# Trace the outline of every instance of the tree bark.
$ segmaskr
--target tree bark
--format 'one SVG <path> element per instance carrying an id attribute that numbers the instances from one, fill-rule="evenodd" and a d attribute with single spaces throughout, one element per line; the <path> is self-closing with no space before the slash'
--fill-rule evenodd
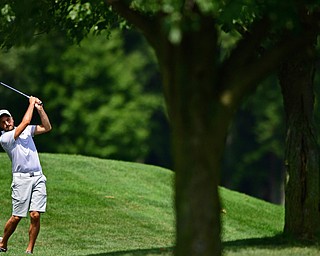
<path id="1" fill-rule="evenodd" d="M 215 82 L 217 82 L 215 61 L 217 57 L 216 47 L 217 37 L 213 20 L 204 18 L 201 23 L 201 29 L 196 31 L 187 31 L 179 45 L 173 45 L 168 42 L 166 36 L 162 42 L 161 51 L 157 52 L 162 73 L 165 96 L 167 103 L 172 133 L 172 137 L 175 177 L 175 193 L 177 242 L 175 255 L 182 256 L 221 255 L 220 222 L 220 202 L 218 190 L 220 167 L 220 162 L 225 142 L 226 135 L 232 112 L 219 101 L 214 99 L 220 94 L 216 90 Z"/>
<path id="2" fill-rule="evenodd" d="M 286 146 L 285 159 L 286 173 L 285 196 L 285 221 L 284 232 L 294 235 L 301 238 L 311 238 L 320 231 L 319 198 L 319 151 L 317 141 L 317 135 L 314 118 L 314 76 L 315 66 L 314 59 L 309 55 L 314 52 L 313 44 L 310 44 L 309 51 L 302 51 L 284 63 L 279 74 L 280 83 L 282 90 L 286 119 Z"/>

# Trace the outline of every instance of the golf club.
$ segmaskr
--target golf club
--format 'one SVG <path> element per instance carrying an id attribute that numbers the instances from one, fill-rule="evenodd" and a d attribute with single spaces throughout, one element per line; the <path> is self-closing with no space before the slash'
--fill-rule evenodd
<path id="1" fill-rule="evenodd" d="M 28 99 L 31 97 L 22 92 L 6 84 L 2 82 L 0 82 L 0 84 L 8 88 L 9 89 L 10 89 L 20 94 L 21 95 L 22 95 L 28 98 Z M 40 106 L 41 105 L 44 103 L 40 102 Z"/>

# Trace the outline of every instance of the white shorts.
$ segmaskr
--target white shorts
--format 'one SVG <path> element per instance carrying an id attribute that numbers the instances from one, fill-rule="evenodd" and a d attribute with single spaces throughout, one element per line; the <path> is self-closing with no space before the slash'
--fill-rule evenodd
<path id="1" fill-rule="evenodd" d="M 46 211 L 47 196 L 46 187 L 46 179 L 45 175 L 38 175 L 40 176 L 26 177 L 21 177 L 13 176 L 13 179 L 11 187 L 12 191 L 12 215 L 20 217 L 26 217 L 29 212 L 33 211 L 37 211 L 42 213 Z"/>

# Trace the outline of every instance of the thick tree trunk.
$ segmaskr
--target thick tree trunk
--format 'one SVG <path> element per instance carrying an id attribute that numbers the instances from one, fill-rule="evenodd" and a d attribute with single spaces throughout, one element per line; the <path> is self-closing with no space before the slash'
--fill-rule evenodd
<path id="1" fill-rule="evenodd" d="M 222 125 L 226 125 L 226 118 L 218 115 L 212 119 L 201 117 L 202 113 L 198 108 L 197 120 L 188 118 L 172 122 L 174 139 L 173 144 L 175 160 L 176 184 L 175 183 L 176 201 L 177 229 L 177 247 L 176 255 L 198 255 L 221 255 L 220 232 L 220 203 L 218 189 L 220 170 L 220 161 L 224 144 L 225 132 L 221 129 Z M 191 110 L 187 108 L 181 108 L 180 115 L 186 115 Z M 194 107 L 203 103 L 200 102 L 194 102 Z M 189 100 L 193 100 L 191 96 Z"/>
<path id="2" fill-rule="evenodd" d="M 285 221 L 284 232 L 303 238 L 310 238 L 320 231 L 319 198 L 319 154 L 314 119 L 314 93 L 313 89 L 314 77 L 314 61 L 307 53 L 303 53 L 292 58 L 282 66 L 279 76 L 280 83 L 282 90 L 285 110 L 287 131 L 285 160 L 286 172 L 285 205 Z"/>
<path id="3" fill-rule="evenodd" d="M 218 58 L 216 48 L 217 37 L 213 20 L 203 20 L 202 30 L 186 32 L 179 45 L 173 45 L 167 42 L 162 44 L 161 51 L 157 52 L 163 77 L 164 88 L 172 131 L 174 167 L 176 177 L 175 182 L 176 204 L 177 238 L 175 255 L 182 256 L 221 256 L 220 221 L 220 202 L 218 190 L 221 158 L 223 153 L 227 130 L 232 114 L 232 110 L 222 104 L 219 97 L 220 93 L 215 62 Z"/>

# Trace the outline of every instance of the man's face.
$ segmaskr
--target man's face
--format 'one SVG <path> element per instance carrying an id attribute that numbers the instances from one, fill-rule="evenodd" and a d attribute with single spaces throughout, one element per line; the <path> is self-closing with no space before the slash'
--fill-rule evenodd
<path id="1" fill-rule="evenodd" d="M 13 118 L 6 115 L 2 115 L 4 116 L 1 116 L 0 121 L 0 126 L 1 130 L 3 130 L 7 132 L 8 131 L 10 131 L 14 129 L 14 122 Z"/>

